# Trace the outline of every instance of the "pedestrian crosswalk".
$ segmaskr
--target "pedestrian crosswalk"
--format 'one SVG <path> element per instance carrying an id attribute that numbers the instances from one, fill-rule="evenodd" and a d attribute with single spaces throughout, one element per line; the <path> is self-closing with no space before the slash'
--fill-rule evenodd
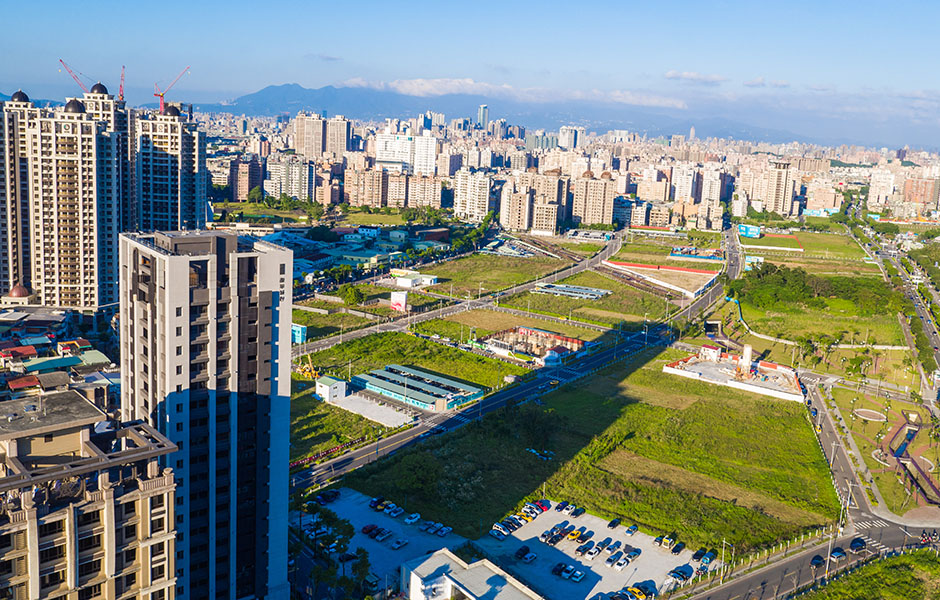
<path id="1" fill-rule="evenodd" d="M 889 548 L 883 544 L 868 537 L 863 535 L 862 537 L 865 541 L 868 548 L 875 551 L 879 552 L 883 552 L 889 550 Z"/>
<path id="2" fill-rule="evenodd" d="M 874 520 L 863 521 L 855 523 L 855 528 L 859 530 L 863 530 L 868 529 L 886 527 L 890 524 L 880 519 L 876 519 Z"/>

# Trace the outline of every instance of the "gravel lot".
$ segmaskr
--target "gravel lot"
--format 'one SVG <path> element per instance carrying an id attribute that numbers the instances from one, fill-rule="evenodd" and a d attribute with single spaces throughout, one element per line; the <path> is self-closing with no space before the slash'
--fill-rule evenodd
<path id="1" fill-rule="evenodd" d="M 498 559 L 502 566 L 548 598 L 555 600 L 576 600 L 606 598 L 609 593 L 639 582 L 651 582 L 660 592 L 670 569 L 689 562 L 696 548 L 683 550 L 678 556 L 653 544 L 654 538 L 639 532 L 631 536 L 626 534 L 627 522 L 612 530 L 607 528 L 607 521 L 587 513 L 574 519 L 556 511 L 552 508 L 514 532 L 502 543 L 487 534 L 477 543 Z M 591 540 L 596 543 L 606 539 L 640 549 L 642 555 L 621 571 L 605 565 L 605 561 L 611 555 L 604 551 L 592 560 L 573 554 L 579 545 L 576 541 L 563 540 L 553 547 L 539 541 L 538 535 L 558 524 L 573 524 L 576 529 L 583 527 L 594 533 Z M 551 570 L 559 562 L 573 565 L 585 574 L 583 581 L 575 582 L 551 575 Z M 527 545 L 538 556 L 532 563 L 526 564 L 512 556 L 521 545 Z"/>
<path id="2" fill-rule="evenodd" d="M 461 545 L 467 540 L 451 532 L 444 538 L 419 531 L 419 527 L 426 519 L 422 519 L 412 525 L 405 525 L 404 520 L 411 512 L 406 509 L 405 513 L 394 519 L 383 513 L 378 513 L 368 507 L 371 498 L 349 488 L 342 488 L 340 498 L 326 506 L 341 517 L 350 521 L 355 528 L 355 534 L 349 544 L 350 552 L 355 552 L 356 547 L 363 547 L 368 551 L 373 573 L 383 579 L 387 574 L 389 582 L 397 581 L 400 564 L 447 546 L 453 548 Z M 383 542 L 379 542 L 361 533 L 361 529 L 370 523 L 392 531 L 393 535 Z M 409 543 L 396 551 L 391 548 L 393 542 L 400 538 L 408 539 Z M 393 503 L 395 498 L 389 498 Z"/>

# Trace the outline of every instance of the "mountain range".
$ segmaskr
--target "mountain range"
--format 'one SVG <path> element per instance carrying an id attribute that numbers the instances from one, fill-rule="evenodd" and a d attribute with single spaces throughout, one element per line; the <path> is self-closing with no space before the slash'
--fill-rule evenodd
<path id="1" fill-rule="evenodd" d="M 416 96 L 383 89 L 326 86 L 313 89 L 290 83 L 270 86 L 227 102 L 195 105 L 196 110 L 206 112 L 222 112 L 250 116 L 294 115 L 299 111 L 325 111 L 329 115 L 340 114 L 353 119 L 376 120 L 413 117 L 427 110 L 444 113 L 448 119 L 465 117 L 474 118 L 479 104 L 488 104 L 490 119 L 505 118 L 508 123 L 525 126 L 528 131 L 541 128 L 551 130 L 567 124 L 578 125 L 600 133 L 613 129 L 624 129 L 652 136 L 686 134 L 695 125 L 698 137 L 717 137 L 774 142 L 785 142 L 804 137 L 787 131 L 755 126 L 720 117 L 693 119 L 680 110 L 643 107 L 596 100 L 570 100 L 551 102 L 532 102 L 467 94 L 449 94 L 433 96 Z"/>

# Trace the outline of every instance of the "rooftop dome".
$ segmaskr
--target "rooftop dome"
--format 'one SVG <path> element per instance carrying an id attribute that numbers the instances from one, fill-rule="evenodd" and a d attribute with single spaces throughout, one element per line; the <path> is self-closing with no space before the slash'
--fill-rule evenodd
<path id="1" fill-rule="evenodd" d="M 107 89 L 100 81 L 91 88 L 90 93 L 97 94 L 109 94 Z"/>
<path id="2" fill-rule="evenodd" d="M 180 116 L 180 112 L 178 108 L 174 106 L 167 105 L 164 109 L 163 114 L 167 116 L 172 116 L 176 117 Z"/>
<path id="3" fill-rule="evenodd" d="M 20 284 L 16 284 L 10 291 L 8 294 L 8 297 L 17 298 L 25 298 L 31 295 L 28 289 Z"/>
<path id="4" fill-rule="evenodd" d="M 65 112 L 72 113 L 84 113 L 85 109 L 84 104 L 78 100 L 73 98 L 66 103 L 65 108 Z"/>
<path id="5" fill-rule="evenodd" d="M 12 94 L 10 100 L 13 102 L 29 102 L 29 98 L 22 90 L 18 90 Z"/>

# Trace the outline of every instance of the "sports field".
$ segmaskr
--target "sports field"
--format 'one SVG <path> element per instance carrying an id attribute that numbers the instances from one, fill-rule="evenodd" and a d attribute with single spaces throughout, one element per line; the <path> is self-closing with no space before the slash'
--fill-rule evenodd
<path id="1" fill-rule="evenodd" d="M 455 297 L 461 298 L 469 296 L 474 297 L 481 293 L 486 294 L 504 290 L 513 286 L 528 282 L 567 266 L 570 262 L 546 257 L 515 257 L 485 254 L 476 254 L 438 264 L 431 268 L 422 270 L 423 273 L 438 276 L 439 284 L 426 289 L 441 294 L 451 294 Z"/>
<path id="2" fill-rule="evenodd" d="M 597 300 L 586 300 L 528 292 L 506 297 L 500 299 L 500 305 L 568 318 L 570 312 L 571 318 L 615 326 L 622 322 L 627 326 L 641 324 L 645 317 L 652 320 L 657 320 L 674 307 L 662 298 L 637 289 L 594 271 L 585 271 L 560 281 L 559 283 L 604 289 L 613 292 Z"/>

